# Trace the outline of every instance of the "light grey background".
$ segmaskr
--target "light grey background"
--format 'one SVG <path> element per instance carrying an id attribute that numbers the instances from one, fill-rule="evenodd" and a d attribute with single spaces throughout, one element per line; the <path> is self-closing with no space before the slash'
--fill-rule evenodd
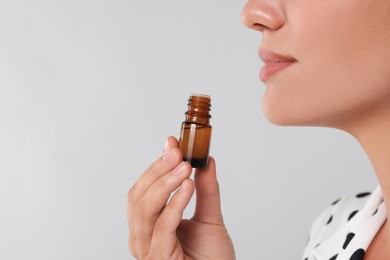
<path id="1" fill-rule="evenodd" d="M 225 222 L 234 241 L 238 259 L 300 259 L 312 221 L 328 204 L 343 195 L 374 189 L 376 178 L 370 163 L 357 142 L 348 134 L 330 128 L 282 127 L 271 125 L 261 113 L 261 98 L 265 88 L 257 77 L 261 64 L 256 54 L 261 38 L 260 33 L 248 30 L 240 22 L 240 13 L 245 1 L 202 0 L 198 1 L 139 1 L 131 0 L 89 1 L 85 0 L 45 1 L 0 1 L 0 259 L 62 260 L 77 259 L 132 259 L 127 250 L 126 202 L 128 189 L 146 167 L 159 156 L 168 135 L 178 136 L 188 96 L 194 92 L 210 94 L 212 98 L 212 122 L 214 129 L 211 152 L 217 160 Z M 192 216 L 193 200 L 185 216 Z"/>

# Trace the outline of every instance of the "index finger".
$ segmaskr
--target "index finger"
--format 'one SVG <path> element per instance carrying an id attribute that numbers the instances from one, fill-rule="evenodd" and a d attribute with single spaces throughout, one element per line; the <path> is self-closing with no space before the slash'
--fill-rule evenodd
<path id="1" fill-rule="evenodd" d="M 162 176 L 166 173 L 174 169 L 183 159 L 182 154 L 178 147 L 178 143 L 177 139 L 173 137 L 169 137 L 165 146 L 163 155 L 151 165 L 146 169 L 136 182 L 131 188 L 129 192 L 129 199 L 135 201 L 139 199 L 152 185 L 155 182 Z"/>

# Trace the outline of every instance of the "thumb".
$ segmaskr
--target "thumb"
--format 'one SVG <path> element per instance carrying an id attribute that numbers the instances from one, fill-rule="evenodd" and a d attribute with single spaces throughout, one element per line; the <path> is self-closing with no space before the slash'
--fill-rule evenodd
<path id="1" fill-rule="evenodd" d="M 221 210 L 220 198 L 219 185 L 216 176 L 216 166 L 215 161 L 213 157 L 209 157 L 208 167 L 204 169 L 196 169 L 194 178 L 196 193 L 196 203 L 195 212 L 192 220 L 205 223 L 223 225 L 223 220 Z"/>

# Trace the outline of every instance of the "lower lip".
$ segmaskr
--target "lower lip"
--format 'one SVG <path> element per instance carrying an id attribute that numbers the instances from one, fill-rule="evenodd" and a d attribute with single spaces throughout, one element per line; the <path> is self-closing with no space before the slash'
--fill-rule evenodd
<path id="1" fill-rule="evenodd" d="M 260 72 L 260 80 L 262 81 L 266 81 L 271 78 L 274 74 L 292 65 L 295 61 L 293 62 L 277 62 L 271 63 L 273 62 L 267 63 L 262 67 L 262 68 Z"/>

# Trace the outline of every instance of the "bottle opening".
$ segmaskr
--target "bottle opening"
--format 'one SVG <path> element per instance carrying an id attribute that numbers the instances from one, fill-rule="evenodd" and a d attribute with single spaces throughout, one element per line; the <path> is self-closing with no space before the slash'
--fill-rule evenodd
<path id="1" fill-rule="evenodd" d="M 193 94 L 190 95 L 192 96 L 201 97 L 211 99 L 210 95 L 202 94 L 193 93 Z"/>

